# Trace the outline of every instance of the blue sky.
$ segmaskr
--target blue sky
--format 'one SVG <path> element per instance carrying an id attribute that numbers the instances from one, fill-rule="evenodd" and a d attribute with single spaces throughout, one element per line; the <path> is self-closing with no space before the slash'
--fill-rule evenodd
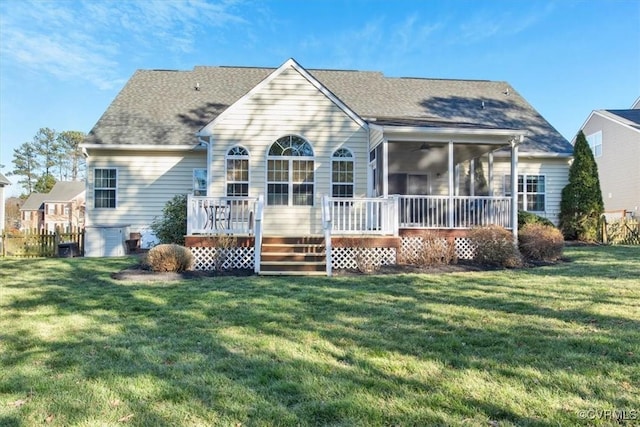
<path id="1" fill-rule="evenodd" d="M 640 95 L 640 0 L 439 1 L 292 0 L 282 1 L 240 0 L 44 1 L 4 0 L 0 6 L 0 160 L 5 174 L 12 169 L 13 149 L 34 137 L 40 127 L 88 132 L 136 69 L 191 69 L 197 65 L 278 66 L 292 56 L 304 67 L 382 71 L 385 75 L 439 78 L 507 80 L 565 137 L 570 140 L 593 109 L 627 109 Z"/>

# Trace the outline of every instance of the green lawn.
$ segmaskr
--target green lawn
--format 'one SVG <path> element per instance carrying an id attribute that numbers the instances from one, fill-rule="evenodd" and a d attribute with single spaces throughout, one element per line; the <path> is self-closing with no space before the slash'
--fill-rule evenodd
<path id="1" fill-rule="evenodd" d="M 608 411 L 626 411 L 627 425 L 640 424 L 640 247 L 584 247 L 567 249 L 571 262 L 536 269 L 431 275 L 363 276 L 324 278 L 266 277 L 223 277 L 164 283 L 126 283 L 113 280 L 108 275 L 135 262 L 131 259 L 0 259 L 0 426 L 59 425 L 108 425 L 339 426 L 378 425 L 419 426 L 430 425 L 499 426 L 617 425 Z"/>

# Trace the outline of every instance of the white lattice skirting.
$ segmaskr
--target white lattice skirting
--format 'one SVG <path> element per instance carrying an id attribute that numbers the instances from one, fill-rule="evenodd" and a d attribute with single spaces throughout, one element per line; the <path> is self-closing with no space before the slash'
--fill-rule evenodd
<path id="1" fill-rule="evenodd" d="M 396 263 L 396 248 L 364 248 L 342 247 L 337 247 L 332 249 L 332 269 L 357 269 L 359 264 L 362 268 L 363 265 L 369 266 L 392 265 Z"/>
<path id="2" fill-rule="evenodd" d="M 475 254 L 475 248 L 471 242 L 471 239 L 464 237 L 456 237 L 454 241 L 455 245 L 456 254 L 460 260 L 461 259 L 470 260 L 474 258 Z"/>
<path id="3" fill-rule="evenodd" d="M 212 247 L 191 247 L 190 249 L 195 259 L 194 264 L 194 269 L 207 271 L 216 270 L 216 266 L 221 264 L 221 270 L 242 269 L 254 269 L 254 247 L 240 247 L 228 249 L 220 249 Z M 220 259 L 216 258 L 220 250 Z"/>
<path id="4" fill-rule="evenodd" d="M 227 249 L 221 249 L 210 247 L 191 247 L 190 249 L 195 259 L 194 270 L 216 270 L 216 266 L 221 263 L 221 269 L 225 270 L 238 269 L 254 269 L 254 247 L 242 247 Z M 336 247 L 332 249 L 332 269 L 357 269 L 359 265 L 378 267 L 382 265 L 393 265 L 397 263 L 397 253 L 396 248 L 370 248 Z M 475 250 L 469 238 L 461 237 L 456 237 L 454 241 L 457 255 L 459 259 L 472 259 L 475 254 Z M 412 251 L 419 251 L 422 247 L 422 237 L 408 236 L 401 239 L 400 253 L 405 254 Z M 221 259 L 217 260 L 217 251 L 221 251 Z"/>

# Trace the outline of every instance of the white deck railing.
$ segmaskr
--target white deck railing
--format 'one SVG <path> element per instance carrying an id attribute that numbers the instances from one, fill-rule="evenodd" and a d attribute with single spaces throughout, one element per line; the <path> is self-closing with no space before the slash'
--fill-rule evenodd
<path id="1" fill-rule="evenodd" d="M 255 216 L 257 209 L 258 197 L 219 197 L 193 196 L 189 195 L 187 202 L 187 235 L 202 234 L 254 234 L 254 229 Z"/>
<path id="2" fill-rule="evenodd" d="M 325 197 L 323 200 L 323 210 L 324 220 L 330 224 L 331 233 L 350 234 L 392 234 L 396 235 L 398 230 L 397 209 L 397 199 L 391 198 L 345 198 Z"/>
<path id="3" fill-rule="evenodd" d="M 508 229 L 512 228 L 511 221 L 511 197 L 471 196 L 417 196 L 401 195 L 399 199 L 399 228 L 468 228 L 493 224 L 499 225 Z"/>
<path id="4" fill-rule="evenodd" d="M 323 198 L 323 223 L 332 234 L 365 234 L 398 235 L 398 228 L 420 228 L 461 229 L 492 224 L 499 225 L 508 229 L 512 228 L 511 219 L 511 197 L 470 196 L 420 196 L 402 195 L 383 198 L 339 198 L 327 197 Z"/>

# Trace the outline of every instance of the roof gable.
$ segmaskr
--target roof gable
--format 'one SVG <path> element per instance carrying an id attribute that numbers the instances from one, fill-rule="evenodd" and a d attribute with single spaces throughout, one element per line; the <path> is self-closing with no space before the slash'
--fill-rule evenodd
<path id="1" fill-rule="evenodd" d="M 286 70 L 291 68 L 299 73 L 310 83 L 353 120 L 361 126 L 366 127 L 366 122 L 347 106 L 336 96 L 291 57 L 277 69 L 270 74 L 232 105 L 222 112 L 208 124 L 201 129 L 198 133 L 199 136 L 208 135 L 218 122 L 224 119 L 225 116 L 232 113 L 235 109 L 240 107 L 243 103 L 259 93 L 271 82 L 279 77 Z"/>
<path id="2" fill-rule="evenodd" d="M 637 132 L 640 132 L 640 109 L 632 109 L 628 110 L 593 110 L 580 129 L 584 129 L 592 119 L 594 115 L 600 117 Z"/>
<path id="3" fill-rule="evenodd" d="M 0 186 L 10 185 L 11 183 L 1 172 L 0 175 Z"/>

